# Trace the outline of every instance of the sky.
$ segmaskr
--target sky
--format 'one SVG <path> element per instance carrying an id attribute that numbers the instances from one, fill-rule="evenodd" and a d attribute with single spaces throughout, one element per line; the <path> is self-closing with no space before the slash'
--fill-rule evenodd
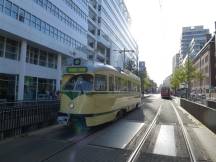
<path id="1" fill-rule="evenodd" d="M 165 78 L 172 73 L 172 58 L 175 54 L 179 52 L 180 48 L 180 41 L 181 37 L 182 27 L 189 26 L 204 25 L 204 28 L 209 28 L 211 33 L 215 32 L 214 23 L 216 20 L 216 0 L 125 0 L 126 5 L 130 14 L 131 19 L 130 30 L 136 41 L 139 47 L 139 60 L 146 62 L 146 66 L 149 77 L 155 81 L 158 85 L 162 83 Z"/>

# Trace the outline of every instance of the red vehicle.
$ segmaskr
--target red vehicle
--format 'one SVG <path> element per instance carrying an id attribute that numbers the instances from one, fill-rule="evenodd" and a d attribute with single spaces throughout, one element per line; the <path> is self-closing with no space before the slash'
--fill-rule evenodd
<path id="1" fill-rule="evenodd" d="M 162 87 L 161 90 L 161 98 L 165 98 L 170 99 L 171 97 L 171 91 L 169 87 Z"/>

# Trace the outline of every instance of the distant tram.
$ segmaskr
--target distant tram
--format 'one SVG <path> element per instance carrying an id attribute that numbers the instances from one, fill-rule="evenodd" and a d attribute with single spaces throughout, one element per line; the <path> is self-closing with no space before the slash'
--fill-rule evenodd
<path id="1" fill-rule="evenodd" d="M 121 117 L 125 113 L 130 111 L 136 107 L 138 107 L 141 102 L 140 89 L 140 78 L 130 72 L 120 71 L 113 67 L 112 66 L 98 63 L 90 64 L 84 64 L 84 66 L 77 66 L 65 67 L 64 72 L 62 84 L 61 97 L 60 115 L 59 119 L 64 123 L 68 125 L 73 125 L 77 123 L 85 127 L 90 127 L 95 126 L 112 121 Z"/>
<path id="2" fill-rule="evenodd" d="M 161 90 L 161 98 L 165 98 L 170 99 L 171 97 L 171 91 L 169 87 L 162 87 Z"/>

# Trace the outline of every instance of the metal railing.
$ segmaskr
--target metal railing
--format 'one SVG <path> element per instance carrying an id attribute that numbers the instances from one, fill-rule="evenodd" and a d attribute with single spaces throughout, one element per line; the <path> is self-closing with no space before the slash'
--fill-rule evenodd
<path id="1" fill-rule="evenodd" d="M 36 129 L 52 124 L 56 122 L 57 116 L 59 110 L 60 102 L 55 100 L 55 101 L 51 100 L 53 101 L 39 101 L 23 102 L 25 101 L 17 102 L 10 102 L 0 103 L 0 140 L 5 139 L 3 138 L 19 135 L 35 129 Z"/>

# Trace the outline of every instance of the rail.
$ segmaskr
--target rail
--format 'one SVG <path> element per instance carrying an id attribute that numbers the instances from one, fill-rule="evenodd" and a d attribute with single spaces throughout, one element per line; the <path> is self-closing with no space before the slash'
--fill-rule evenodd
<path id="1" fill-rule="evenodd" d="M 156 123 L 158 117 L 160 113 L 161 109 L 162 106 L 160 106 L 158 110 L 156 115 L 155 116 L 153 120 L 145 132 L 145 133 L 142 138 L 141 141 L 132 153 L 127 161 L 128 162 L 135 162 L 138 157 L 139 154 L 142 148 L 142 147 L 144 144 L 147 138 L 154 127 Z"/>
<path id="2" fill-rule="evenodd" d="M 183 122 L 177 110 L 173 104 L 174 103 L 170 102 L 174 110 L 176 115 L 182 131 L 183 135 L 185 140 L 186 146 L 187 147 L 191 162 L 197 162 L 196 158 L 191 145 L 190 143 L 189 136 L 185 127 L 184 126 Z"/>
<path id="3" fill-rule="evenodd" d="M 59 101 L 55 101 L 52 100 L 48 101 L 26 101 L 10 102 L 0 103 L 0 140 L 4 139 L 8 137 L 19 135 L 35 129 L 36 129 L 55 123 L 59 109 L 59 105 L 60 105 Z"/>

